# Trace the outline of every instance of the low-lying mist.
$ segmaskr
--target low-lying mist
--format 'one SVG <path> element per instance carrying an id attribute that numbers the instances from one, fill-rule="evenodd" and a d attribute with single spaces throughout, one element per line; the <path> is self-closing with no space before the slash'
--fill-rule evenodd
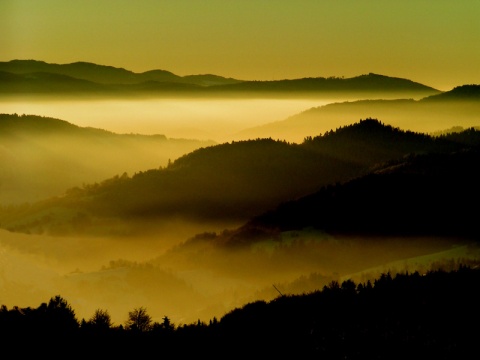
<path id="1" fill-rule="evenodd" d="M 333 236 L 309 229 L 287 232 L 257 241 L 231 246 L 222 241 L 222 237 L 241 225 L 240 220 L 218 221 L 207 216 L 197 223 L 173 217 L 165 212 L 136 222 L 127 215 L 108 217 L 136 193 L 118 189 L 107 212 L 98 217 L 100 232 L 86 236 L 78 206 L 93 200 L 89 197 L 75 198 L 75 189 L 69 189 L 74 201 L 64 204 L 62 209 L 46 206 L 32 217 L 20 218 L 29 226 L 17 229 L 32 232 L 24 234 L 0 230 L 0 306 L 36 307 L 56 295 L 62 296 L 71 304 L 79 319 L 89 319 L 97 309 L 108 310 L 115 325 L 123 324 L 133 308 L 145 307 L 155 322 L 167 315 L 176 325 L 219 318 L 232 309 L 256 300 L 272 300 L 281 294 L 299 294 L 320 289 L 333 281 L 348 279 L 364 282 L 386 272 L 418 271 L 425 272 L 430 268 L 451 267 L 479 258 L 480 252 L 477 245 L 455 239 L 425 238 L 361 238 Z M 319 108 L 300 114 L 304 110 L 323 105 L 332 100 L 312 99 L 148 99 L 132 101 L 99 100 L 95 101 L 23 101 L 1 102 L 2 113 L 32 114 L 62 119 L 78 126 L 109 130 L 119 134 L 133 133 L 128 141 L 81 142 L 76 136 L 67 139 L 62 135 L 16 138 L 0 144 L 0 160 L 4 166 L 0 170 L 0 210 L 8 214 L 8 202 L 33 201 L 53 195 L 60 196 L 71 187 L 82 188 L 84 183 L 112 180 L 113 176 L 159 168 L 196 148 L 216 142 L 230 141 L 243 129 L 263 125 L 262 131 L 250 133 L 246 138 L 269 137 L 295 141 L 322 133 L 367 117 L 378 117 L 384 122 L 410 130 L 441 130 L 455 126 L 477 125 L 478 116 L 468 108 L 457 105 L 432 113 L 433 105 L 425 106 L 424 119 L 419 112 L 403 112 L 389 104 L 385 109 L 352 105 L 332 105 L 328 111 Z M 247 156 L 245 163 L 257 165 L 241 183 L 244 192 L 221 189 L 229 180 L 238 186 L 234 172 L 225 172 L 230 176 L 212 184 L 212 175 L 219 167 L 198 166 L 203 187 L 188 184 L 173 201 L 178 208 L 187 202 L 176 201 L 208 189 L 222 201 L 220 209 L 230 209 L 235 200 L 245 200 L 247 195 L 256 200 L 270 191 L 276 195 L 288 187 L 283 173 L 272 171 L 263 180 L 257 176 L 279 157 L 285 170 L 285 159 L 272 153 L 271 157 L 255 163 L 255 156 Z M 146 186 L 137 188 L 147 205 L 155 193 L 159 201 L 172 195 L 167 185 L 177 186 L 192 173 L 184 172 L 185 176 L 175 178 L 170 182 L 151 182 L 151 192 L 142 193 Z M 290 181 L 299 176 L 318 185 L 312 174 L 320 168 L 318 163 L 307 164 L 308 176 L 292 167 L 287 175 L 292 189 L 306 191 L 306 185 L 298 186 Z M 57 236 L 30 230 L 41 229 L 41 220 L 56 212 Z M 165 137 L 161 147 L 153 137 L 151 143 L 138 140 L 137 134 L 161 134 Z M 276 132 L 268 123 L 290 117 L 287 126 Z M 212 198 L 199 198 L 193 211 L 208 209 Z M 252 192 L 248 186 L 254 181 L 265 182 L 262 192 Z M 223 161 L 226 169 L 239 169 L 234 157 Z M 299 165 L 299 159 L 291 156 L 291 164 Z M 264 146 L 254 154 L 267 154 Z M 62 232 L 63 224 L 68 224 L 70 230 Z M 462 121 L 462 114 L 468 114 L 469 120 Z M 394 116 L 391 109 L 399 110 Z"/>
<path id="2" fill-rule="evenodd" d="M 280 120 L 310 108 L 331 102 L 331 99 L 299 98 L 286 99 L 250 98 L 152 98 L 128 100 L 116 99 L 102 99 L 60 100 L 55 98 L 43 97 L 31 100 L 15 99 L 5 99 L 0 102 L 2 112 L 6 113 L 29 114 L 52 117 L 65 120 L 78 126 L 100 128 L 121 134 L 130 133 L 150 135 L 155 134 L 162 134 L 170 138 L 178 138 L 204 140 L 212 140 L 216 142 L 225 142 L 231 140 L 231 136 L 242 129 Z"/>
<path id="3" fill-rule="evenodd" d="M 2 165 L 0 172 L 0 204 L 13 204 L 38 201 L 54 196 L 60 196 L 68 189 L 98 182 L 123 174 L 132 175 L 137 172 L 164 167 L 177 158 L 198 148 L 216 144 L 210 141 L 205 141 L 167 138 L 160 135 L 115 134 L 101 131 L 81 131 L 73 126 L 69 133 L 63 133 L 55 129 L 35 132 L 29 129 L 8 135 L 0 134 L 0 161 Z M 42 118 L 36 116 L 35 121 L 41 122 Z M 24 121 L 22 117 L 18 117 L 18 122 Z"/>
<path id="4" fill-rule="evenodd" d="M 214 225 L 210 227 L 178 222 L 153 235 L 133 238 L 117 237 L 57 237 L 0 232 L 0 303 L 7 306 L 34 307 L 58 294 L 71 303 L 79 319 L 89 319 L 96 309 L 107 309 L 116 325 L 123 324 L 132 309 L 144 306 L 155 321 L 160 321 L 166 314 L 176 325 L 219 318 L 227 312 L 248 302 L 262 299 L 268 301 L 282 294 L 299 294 L 321 289 L 332 282 L 350 278 L 359 282 L 375 279 L 380 273 L 412 271 L 426 272 L 432 267 L 454 267 L 471 259 L 478 259 L 479 250 L 476 246 L 447 239 L 384 239 L 337 238 L 312 230 L 283 233 L 281 242 L 276 239 L 267 239 L 248 247 L 223 247 L 216 241 L 226 229 L 216 231 Z"/>

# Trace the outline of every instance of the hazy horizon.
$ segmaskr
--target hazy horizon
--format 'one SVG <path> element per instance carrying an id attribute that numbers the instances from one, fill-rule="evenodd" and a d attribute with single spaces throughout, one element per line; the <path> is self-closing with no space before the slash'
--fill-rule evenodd
<path id="1" fill-rule="evenodd" d="M 29 0 L 4 0 L 0 5 L 0 60 L 33 59 L 54 63 L 67 63 L 82 61 L 124 68 L 138 73 L 159 68 L 179 75 L 212 74 L 244 80 L 270 80 L 307 77 L 354 76 L 371 72 L 396 77 L 407 78 L 444 91 L 463 84 L 480 83 L 480 48 L 475 46 L 480 28 L 480 3 L 464 0 L 454 2 L 434 0 L 396 3 L 373 0 L 358 2 L 292 1 L 288 0 L 225 2 L 220 0 L 196 1 L 157 1 L 145 0 L 132 3 L 107 0 L 100 3 L 75 1 L 48 0 L 40 2 Z"/>

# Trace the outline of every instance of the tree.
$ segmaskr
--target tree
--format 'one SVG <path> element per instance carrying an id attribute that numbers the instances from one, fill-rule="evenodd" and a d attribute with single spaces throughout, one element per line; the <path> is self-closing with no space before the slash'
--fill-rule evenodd
<path id="1" fill-rule="evenodd" d="M 163 319 L 164 320 L 162 324 L 163 328 L 168 331 L 170 331 L 174 330 L 175 326 L 174 325 L 168 317 L 169 316 L 164 316 Z"/>
<path id="2" fill-rule="evenodd" d="M 107 310 L 97 309 L 92 316 L 88 322 L 89 325 L 94 329 L 100 331 L 105 331 L 111 328 L 112 324 L 111 317 Z"/>
<path id="3" fill-rule="evenodd" d="M 128 319 L 125 323 L 125 327 L 127 330 L 139 332 L 146 332 L 152 329 L 152 320 L 151 316 L 147 314 L 146 308 L 142 307 L 138 307 L 140 308 L 136 308 L 128 313 Z"/>
<path id="4" fill-rule="evenodd" d="M 44 331 L 59 333 L 65 335 L 79 329 L 79 324 L 75 312 L 70 304 L 65 299 L 58 295 L 51 298 L 47 304 L 43 303 L 35 310 L 37 324 L 41 326 Z"/>

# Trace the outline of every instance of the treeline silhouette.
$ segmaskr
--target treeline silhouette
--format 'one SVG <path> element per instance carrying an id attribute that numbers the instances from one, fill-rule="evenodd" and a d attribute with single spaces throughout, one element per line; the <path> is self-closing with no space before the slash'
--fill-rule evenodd
<path id="1" fill-rule="evenodd" d="M 477 263 L 460 265 L 454 269 L 445 270 L 440 268 L 423 273 L 385 273 L 375 280 L 357 284 L 349 279 L 341 283 L 334 281 L 320 290 L 298 295 L 281 295 L 271 301 L 255 301 L 226 313 L 222 318 L 176 325 L 165 315 L 162 322 L 154 322 L 144 307 L 136 308 L 129 312 L 124 325 L 113 325 L 107 309 L 99 309 L 88 319 L 78 320 L 74 310 L 66 299 L 58 295 L 36 308 L 22 308 L 15 306 L 9 310 L 4 304 L 0 309 L 0 335 L 3 342 L 3 351 L 16 350 L 15 354 L 55 354 L 61 349 L 68 348 L 68 354 L 91 356 L 144 356 L 148 354 L 187 356 L 206 356 L 210 358 L 222 358 L 236 356 L 265 356 L 269 358 L 291 356 L 296 358 L 355 359 L 391 359 L 418 358 L 459 359 L 475 351 L 479 335 L 480 270 Z M 23 347 L 12 349 L 13 344 L 23 343 Z"/>

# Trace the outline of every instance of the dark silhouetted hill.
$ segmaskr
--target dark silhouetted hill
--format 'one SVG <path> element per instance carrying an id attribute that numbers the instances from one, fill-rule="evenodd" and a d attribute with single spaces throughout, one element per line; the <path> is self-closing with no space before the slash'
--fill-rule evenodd
<path id="1" fill-rule="evenodd" d="M 294 201 L 283 203 L 275 210 L 258 217 L 246 224 L 235 236 L 247 239 L 250 233 L 263 232 L 269 236 L 276 231 L 280 232 L 313 228 L 335 235 L 389 237 L 449 237 L 461 239 L 479 239 L 480 231 L 476 218 L 475 205 L 480 201 L 479 174 L 476 168 L 480 160 L 479 144 L 480 138 L 479 132 L 475 130 L 467 130 L 463 133 L 444 137 L 450 141 L 466 144 L 465 148 L 450 153 L 442 152 L 412 155 L 389 163 L 364 176 L 339 184 L 327 186 L 315 193 Z"/>
<path id="2" fill-rule="evenodd" d="M 364 75 L 348 78 L 331 77 L 327 78 L 321 77 L 313 78 L 291 79 L 267 81 L 245 81 L 241 83 L 222 86 L 222 90 L 253 92 L 253 91 L 280 92 L 307 92 L 312 91 L 329 93 L 333 94 L 346 91 L 370 93 L 382 93 L 387 94 L 390 92 L 406 92 L 422 94 L 435 94 L 441 92 L 431 87 L 406 79 L 392 77 L 370 73 Z"/>
<path id="3" fill-rule="evenodd" d="M 174 324 L 166 314 L 162 322 L 153 322 L 150 317 L 144 316 L 129 326 L 128 322 L 121 326 L 110 324 L 98 316 L 80 321 L 71 305 L 59 295 L 36 307 L 3 306 L 0 310 L 0 333 L 5 341 L 4 351 L 16 351 L 21 344 L 30 344 L 21 353 L 30 356 L 46 356 L 59 349 L 74 349 L 77 356 L 89 356 L 93 353 L 98 356 L 129 357 L 148 357 L 153 351 L 169 357 L 180 355 L 190 357 L 207 356 L 212 359 L 223 359 L 227 357 L 264 358 L 312 358 L 364 360 L 371 359 L 387 360 L 438 358 L 450 360 L 468 358 L 476 352 L 479 329 L 475 325 L 480 319 L 478 308 L 480 271 L 475 267 L 461 266 L 457 269 L 449 271 L 438 269 L 422 274 L 417 272 L 392 275 L 387 272 L 372 281 L 357 283 L 348 279 L 340 283 L 335 281 L 315 291 L 298 295 L 282 295 L 271 301 L 252 301 L 230 311 L 220 318 L 183 324 Z M 103 313 L 109 321 L 107 308 Z"/>
<path id="4" fill-rule="evenodd" d="M 471 84 L 467 85 L 458 86 L 449 91 L 443 92 L 439 94 L 431 95 L 421 99 L 422 102 L 441 101 L 480 101 L 480 85 L 476 84 Z"/>
<path id="5" fill-rule="evenodd" d="M 76 62 L 68 64 L 54 64 L 33 60 L 14 60 L 7 62 L 0 62 L 0 71 L 21 75 L 41 72 L 67 76 L 100 84 L 136 84 L 148 82 L 182 83 L 206 86 L 242 82 L 239 80 L 211 75 L 191 75 L 182 77 L 165 70 L 152 70 L 140 73 L 136 73 L 125 69 L 85 62 Z"/>
<path id="6" fill-rule="evenodd" d="M 258 301 L 249 303 L 228 313 L 220 319 L 218 326 L 219 337 L 226 351 L 242 343 L 238 350 L 246 356 L 251 353 L 269 357 L 273 355 L 278 357 L 307 358 L 313 356 L 331 359 L 336 358 L 367 359 L 402 359 L 406 357 L 420 358 L 429 357 L 452 359 L 465 356 L 475 348 L 475 339 L 479 332 L 475 327 L 469 326 L 470 320 L 479 319 L 479 313 L 476 308 L 479 274 L 479 270 L 462 267 L 458 270 L 448 272 L 440 270 L 432 271 L 422 275 L 417 272 L 393 275 L 387 272 L 371 282 L 357 284 L 349 279 L 341 283 L 333 282 L 321 290 L 301 295 L 283 295 L 270 302 Z"/>
<path id="7" fill-rule="evenodd" d="M 106 130 L 87 127 L 81 127 L 60 119 L 31 115 L 4 114 L 0 114 L 0 137 L 5 141 L 18 137 L 29 136 L 47 136 L 51 135 L 74 136 L 93 135 L 114 137 L 119 135 Z M 160 136 L 166 140 L 166 136 L 162 135 Z"/>
<path id="8" fill-rule="evenodd" d="M 0 71 L 0 94 L 8 95 L 25 94 L 41 94 L 64 93 L 69 94 L 73 93 L 92 94 L 109 93 L 114 92 L 115 89 L 96 83 L 86 80 L 75 78 L 65 75 L 43 72 L 34 72 L 26 74 L 16 74 Z"/>
<path id="9" fill-rule="evenodd" d="M 62 208 L 74 208 L 95 218 L 140 219 L 163 219 L 176 216 L 199 220 L 216 219 L 243 221 L 272 209 L 280 203 L 299 198 L 315 192 L 326 186 L 347 181 L 369 172 L 373 166 L 414 154 L 459 151 L 467 145 L 462 141 L 456 141 L 443 137 L 434 138 L 427 135 L 405 131 L 385 125 L 375 119 L 366 119 L 352 125 L 333 130 L 323 135 L 307 139 L 303 144 L 290 144 L 286 142 L 263 139 L 228 143 L 201 148 L 179 158 L 166 168 L 138 172 L 131 177 L 110 178 L 98 184 L 88 184 L 59 199 L 36 204 L 26 212 L 30 215 L 21 220 L 14 215 L 16 227 L 8 227 L 8 221 L 3 221 L 4 227 L 19 230 L 28 228 L 35 213 L 44 213 L 49 207 Z M 46 228 L 58 221 L 52 219 L 51 224 L 46 224 Z"/>
<path id="10" fill-rule="evenodd" d="M 117 68 L 110 66 L 106 66 L 85 62 L 78 62 L 67 64 L 53 64 L 35 60 L 14 60 L 7 62 L 0 62 L 0 70 L 16 74 L 27 74 L 39 72 L 56 74 L 104 84 L 125 83 L 135 83 L 135 74 L 122 68 Z"/>

